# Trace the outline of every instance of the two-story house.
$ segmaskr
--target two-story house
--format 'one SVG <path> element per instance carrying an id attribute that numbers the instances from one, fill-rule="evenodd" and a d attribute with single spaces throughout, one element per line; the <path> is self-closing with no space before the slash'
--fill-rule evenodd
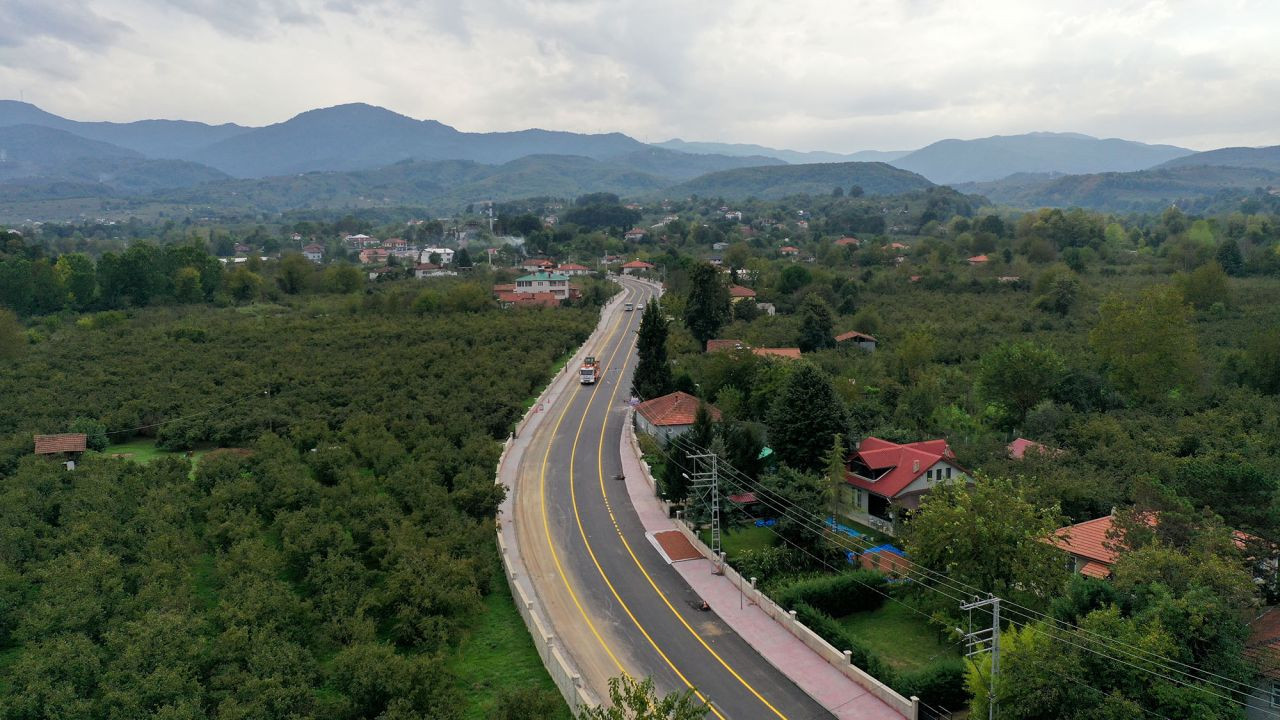
<path id="1" fill-rule="evenodd" d="M 904 444 L 868 437 L 861 442 L 846 463 L 846 487 L 842 488 L 837 504 L 856 520 L 864 520 L 888 534 L 895 534 L 898 525 L 905 515 L 917 509 L 921 498 L 942 482 L 972 482 L 967 473 L 958 463 L 946 440 L 941 439 Z"/>
<path id="2" fill-rule="evenodd" d="M 568 275 L 550 272 L 537 272 L 517 278 L 515 285 L 514 292 L 519 293 L 529 293 L 550 292 L 558 299 L 562 300 L 570 298 L 571 289 Z"/>

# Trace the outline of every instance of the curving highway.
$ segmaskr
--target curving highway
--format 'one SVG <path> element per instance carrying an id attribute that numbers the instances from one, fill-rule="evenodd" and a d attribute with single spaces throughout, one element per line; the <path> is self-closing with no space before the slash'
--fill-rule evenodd
<path id="1" fill-rule="evenodd" d="M 587 349 L 601 361 L 602 379 L 596 385 L 574 386 L 540 411 L 545 413 L 520 460 L 512 504 L 517 540 L 538 599 L 554 628 L 556 643 L 575 660 L 586 684 L 606 698 L 608 678 L 619 675 L 652 676 L 661 692 L 693 688 L 721 720 L 829 718 L 833 716 L 764 659 L 713 613 L 698 611 L 690 587 L 650 544 L 624 486 L 613 478 L 620 472 L 619 444 L 635 361 L 634 342 L 644 304 L 657 292 L 650 285 L 623 278 L 624 301 L 635 302 L 636 312 L 622 312 L 620 302 L 604 315 L 595 346 Z"/>

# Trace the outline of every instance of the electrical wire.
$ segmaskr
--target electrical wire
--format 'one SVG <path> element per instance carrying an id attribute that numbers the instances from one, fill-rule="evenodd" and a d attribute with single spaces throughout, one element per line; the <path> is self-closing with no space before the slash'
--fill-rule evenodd
<path id="1" fill-rule="evenodd" d="M 1112 652 L 1158 667 L 1167 674 L 1113 656 L 1091 646 L 1082 645 L 1043 627 L 1047 620 L 1055 630 L 1060 623 L 1079 632 L 1096 637 L 1100 636 L 1002 598 L 1002 608 L 1009 607 L 1007 612 L 1023 619 L 1021 623 L 1007 615 L 1011 625 L 1018 627 L 1028 627 L 1053 639 L 1177 684 L 1195 688 L 1207 694 L 1232 703 L 1241 701 L 1209 689 L 1205 684 L 1232 693 L 1239 693 L 1248 698 L 1261 690 L 1248 685 L 1241 689 L 1240 682 L 1197 668 L 1198 672 L 1231 682 L 1231 687 L 1172 666 L 1194 667 L 1149 651 L 1140 651 L 1154 657 L 1146 657 L 1106 644 L 1109 639 L 1099 643 Z M 734 484 L 736 489 L 754 492 L 758 500 L 769 496 L 772 492 L 751 482 L 749 478 L 725 462 L 720 467 L 745 485 Z M 944 575 L 912 563 L 930 578 L 955 592 L 971 591 L 976 594 L 983 594 L 978 589 Z M 834 533 L 837 545 L 845 549 L 859 552 L 870 549 L 870 542 Z M 783 505 L 785 500 L 762 503 L 791 520 L 802 523 L 807 521 Z M 691 451 L 704 454 L 709 451 L 680 436 L 671 439 L 677 447 L 687 453 Z M 823 531 L 829 530 L 829 525 L 810 514 L 806 527 Z M 956 597 L 934 586 L 922 583 L 916 578 L 917 583 L 954 601 Z M 860 547 L 849 547 L 849 541 L 866 543 Z M 1112 641 L 1118 645 L 1132 647 L 1119 641 Z M 670 454 L 664 451 L 664 455 L 670 458 Z"/>

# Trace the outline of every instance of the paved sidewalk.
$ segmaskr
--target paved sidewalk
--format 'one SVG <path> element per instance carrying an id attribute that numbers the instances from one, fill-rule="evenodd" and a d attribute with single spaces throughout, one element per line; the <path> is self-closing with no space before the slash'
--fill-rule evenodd
<path id="1" fill-rule="evenodd" d="M 707 601 L 717 615 L 771 664 L 840 720 L 902 720 L 904 716 L 830 664 L 757 606 L 744 600 L 743 596 L 727 577 L 714 574 L 712 561 L 704 558 L 671 564 L 698 595 Z M 667 517 L 666 509 L 646 480 L 646 475 L 629 441 L 630 429 L 623 427 L 620 449 L 627 490 L 637 514 L 648 533 L 679 530 L 675 521 Z"/>

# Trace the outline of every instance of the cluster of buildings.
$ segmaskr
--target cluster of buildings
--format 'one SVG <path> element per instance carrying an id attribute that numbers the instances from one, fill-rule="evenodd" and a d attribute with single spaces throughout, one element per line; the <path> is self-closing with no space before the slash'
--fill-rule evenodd
<path id="1" fill-rule="evenodd" d="M 581 288 L 572 284 L 571 278 L 592 273 L 591 268 L 575 263 L 558 264 L 553 260 L 545 258 L 528 258 L 521 263 L 522 269 L 530 272 L 519 277 L 512 283 L 494 285 L 493 294 L 504 308 L 516 306 L 556 307 L 565 301 L 581 298 Z"/>
<path id="2" fill-rule="evenodd" d="M 360 264 L 368 267 L 370 280 L 392 273 L 394 269 L 386 266 L 393 257 L 406 264 L 412 264 L 414 277 L 419 279 L 444 276 L 454 276 L 458 273 L 452 268 L 456 251 L 452 248 L 433 246 L 421 246 L 401 238 L 389 238 L 382 240 L 363 234 L 354 234 L 343 237 L 343 244 L 349 250 L 357 252 Z M 319 263 L 323 258 L 323 247 L 314 244 L 304 247 L 303 253 L 309 259 Z"/>

